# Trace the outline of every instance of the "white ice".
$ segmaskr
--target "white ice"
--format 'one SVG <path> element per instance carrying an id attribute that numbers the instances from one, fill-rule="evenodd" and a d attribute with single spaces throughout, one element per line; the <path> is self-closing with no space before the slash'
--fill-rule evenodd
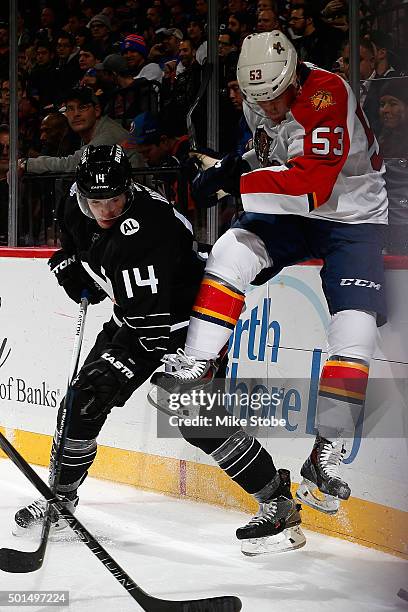
<path id="1" fill-rule="evenodd" d="M 314 612 L 318 611 L 347 612 L 407 610 L 408 605 L 396 597 L 399 588 L 408 586 L 408 562 L 386 554 L 337 539 L 306 531 L 307 543 L 303 549 L 279 555 L 251 558 L 242 556 L 234 534 L 236 527 L 245 523 L 248 518 L 246 514 L 139 490 L 132 487 L 89 478 L 81 488 L 81 502 L 76 515 L 101 542 L 115 559 L 142 588 L 156 596 L 169 599 L 188 599 L 236 593 L 243 601 L 243 612 Z M 142 609 L 81 542 L 72 541 L 50 542 L 45 563 L 39 571 L 29 574 L 8 574 L 0 571 L 0 590 L 70 590 L 70 612 L 124 612 Z M 0 464 L 0 546 L 32 550 L 37 544 L 11 535 L 10 530 L 15 510 L 37 497 L 32 486 L 9 460 L 1 459 Z M 29 607 L 15 605 L 4 610 L 43 612 L 68 608 L 37 606 Z M 34 467 L 45 479 L 46 469 Z"/>

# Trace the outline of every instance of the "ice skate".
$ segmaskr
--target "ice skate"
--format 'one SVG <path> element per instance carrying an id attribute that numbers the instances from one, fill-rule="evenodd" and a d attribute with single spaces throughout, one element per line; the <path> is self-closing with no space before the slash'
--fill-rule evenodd
<path id="1" fill-rule="evenodd" d="M 236 530 L 237 539 L 242 540 L 241 551 L 244 555 L 251 556 L 262 554 L 275 554 L 300 548 L 305 545 L 306 540 L 300 526 L 301 522 L 300 512 L 301 506 L 294 501 L 290 489 L 290 473 L 286 470 L 279 470 L 280 483 L 271 499 L 260 504 L 258 513 L 244 526 Z"/>
<path id="2" fill-rule="evenodd" d="M 29 538 L 36 537 L 40 535 L 45 515 L 47 503 L 42 497 L 17 511 L 14 518 L 15 522 L 12 529 L 13 536 L 24 536 Z M 68 523 L 60 516 L 56 510 L 51 509 L 51 534 L 61 531 L 68 527 Z M 69 511 L 74 512 L 79 500 L 76 491 L 63 496 L 58 494 L 58 496 Z"/>
<path id="3" fill-rule="evenodd" d="M 303 480 L 296 493 L 297 498 L 311 507 L 328 514 L 334 514 L 338 511 L 340 504 L 340 500 L 346 500 L 349 498 L 351 491 L 347 483 L 340 479 L 339 474 L 339 468 L 344 456 L 346 452 L 344 445 L 343 440 L 330 441 L 322 437 L 317 434 L 313 449 L 310 455 L 301 468 L 301 473 Z"/>
<path id="4" fill-rule="evenodd" d="M 162 360 L 165 364 L 165 370 L 154 373 L 150 380 L 153 386 L 148 393 L 148 400 L 152 405 L 170 415 L 179 414 L 179 416 L 188 416 L 190 413 L 187 407 L 177 409 L 171 408 L 170 397 L 188 393 L 194 390 L 199 390 L 212 382 L 219 365 L 219 360 L 201 360 L 185 354 L 184 350 L 178 349 L 177 353 L 165 355 Z"/>

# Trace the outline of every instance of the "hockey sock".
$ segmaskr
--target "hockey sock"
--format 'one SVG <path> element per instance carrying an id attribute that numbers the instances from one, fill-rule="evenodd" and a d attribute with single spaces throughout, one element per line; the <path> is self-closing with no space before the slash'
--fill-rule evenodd
<path id="1" fill-rule="evenodd" d="M 270 495 L 269 485 L 276 475 L 277 471 L 274 465 L 272 458 L 259 441 L 242 430 L 239 430 L 232 435 L 210 454 L 214 459 L 230 478 L 236 482 L 247 492 L 251 494 L 259 494 L 262 490 L 266 495 L 267 489 Z"/>
<path id="2" fill-rule="evenodd" d="M 75 489 L 84 479 L 95 458 L 97 451 L 97 446 L 96 439 L 88 440 L 78 440 L 67 438 L 65 444 L 62 460 L 60 481 L 58 488 L 58 492 L 72 490 L 72 487 L 67 488 L 68 485 L 76 485 Z M 54 461 L 55 451 L 57 444 L 56 433 L 54 437 L 51 455 L 51 463 Z"/>
<path id="3" fill-rule="evenodd" d="M 203 280 L 193 308 L 193 312 L 190 321 L 186 343 L 186 353 L 201 359 L 212 359 L 217 357 L 221 349 L 227 342 L 239 318 L 244 304 L 244 294 L 219 277 L 207 274 Z"/>
<path id="4" fill-rule="evenodd" d="M 318 426 L 319 434 L 327 439 L 334 439 L 342 435 L 352 435 L 364 404 L 369 371 L 369 364 L 363 360 L 339 355 L 333 355 L 326 361 L 321 374 L 318 395 Z"/>

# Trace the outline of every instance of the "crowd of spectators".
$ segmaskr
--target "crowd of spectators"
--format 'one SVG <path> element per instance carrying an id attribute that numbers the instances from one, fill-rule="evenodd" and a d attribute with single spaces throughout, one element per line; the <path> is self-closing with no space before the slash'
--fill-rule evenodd
<path id="1" fill-rule="evenodd" d="M 119 143 L 124 146 L 134 167 L 180 165 L 188 153 L 187 114 L 199 90 L 207 58 L 208 0 L 18 0 L 18 100 L 20 173 L 64 172 L 74 170 L 84 145 Z M 300 59 L 339 73 L 346 80 L 349 76 L 348 13 L 347 0 L 220 0 L 218 41 L 220 114 L 219 135 L 219 155 L 233 151 L 242 154 L 251 144 L 251 134 L 242 112 L 242 102 L 236 78 L 236 66 L 243 39 L 250 33 L 281 29 L 292 39 Z M 407 30 L 408 12 L 387 12 L 392 0 L 360 0 L 361 33 L 360 50 L 361 104 L 379 141 L 383 155 L 389 160 L 392 207 L 398 211 L 398 224 L 408 216 L 407 198 L 402 197 L 401 180 L 407 181 L 408 105 L 407 82 L 403 76 L 407 70 L 401 45 Z M 0 14 L 0 38 L 0 194 L 3 209 L 7 190 L 4 186 L 9 118 L 9 37 L 8 14 Z M 192 118 L 199 145 L 206 147 L 206 97 L 195 108 Z M 0 214 L 0 243 L 6 240 L 6 223 Z M 385 31 L 383 14 L 389 15 Z M 390 246 L 390 252 L 403 246 Z M 189 198 L 188 207 L 192 211 L 193 205 Z"/>

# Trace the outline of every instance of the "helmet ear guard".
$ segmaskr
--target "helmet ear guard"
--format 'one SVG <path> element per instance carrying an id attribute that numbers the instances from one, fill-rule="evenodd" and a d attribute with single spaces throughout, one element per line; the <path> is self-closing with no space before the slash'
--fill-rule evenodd
<path id="1" fill-rule="evenodd" d="M 245 38 L 242 47 L 237 66 L 237 77 L 240 88 L 247 103 L 252 107 L 261 101 L 269 101 L 275 99 L 297 81 L 297 75 L 296 71 L 298 62 L 297 54 L 293 45 L 282 32 L 275 30 L 273 31 L 250 35 Z M 261 112 L 258 106 L 255 112 Z"/>

